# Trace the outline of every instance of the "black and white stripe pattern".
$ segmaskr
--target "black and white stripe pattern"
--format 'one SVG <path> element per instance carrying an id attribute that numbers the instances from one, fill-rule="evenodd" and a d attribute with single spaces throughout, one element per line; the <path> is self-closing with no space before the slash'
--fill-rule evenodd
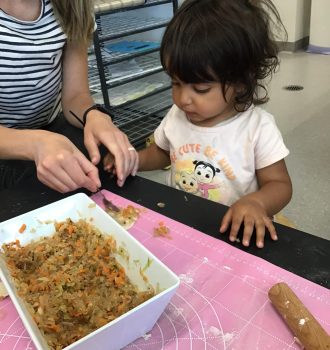
<path id="1" fill-rule="evenodd" d="M 66 37 L 54 16 L 50 0 L 42 0 L 42 8 L 39 18 L 34 21 L 22 21 L 8 15 L 0 9 L 0 125 L 17 128 L 38 128 L 46 125 L 54 119 L 60 110 L 63 47 L 66 42 Z"/>

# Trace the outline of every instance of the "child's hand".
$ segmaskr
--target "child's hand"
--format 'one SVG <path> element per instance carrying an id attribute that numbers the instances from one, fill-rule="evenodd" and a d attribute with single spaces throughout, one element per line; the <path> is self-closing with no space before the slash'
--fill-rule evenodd
<path id="1" fill-rule="evenodd" d="M 264 243 L 265 229 L 267 228 L 273 240 L 278 240 L 275 228 L 271 220 L 267 215 L 266 211 L 260 203 L 254 199 L 243 197 L 231 206 L 223 218 L 220 228 L 220 232 L 224 233 L 228 228 L 231 222 L 231 228 L 229 236 L 230 241 L 234 242 L 236 240 L 238 232 L 242 223 L 244 224 L 243 239 L 243 246 L 249 246 L 250 240 L 255 227 L 256 233 L 256 246 L 263 249 Z"/>
<path id="2" fill-rule="evenodd" d="M 114 168 L 115 163 L 115 159 L 113 155 L 109 153 L 104 157 L 103 162 L 103 166 L 105 171 L 110 172 L 112 171 L 115 175 L 115 166 Z"/>

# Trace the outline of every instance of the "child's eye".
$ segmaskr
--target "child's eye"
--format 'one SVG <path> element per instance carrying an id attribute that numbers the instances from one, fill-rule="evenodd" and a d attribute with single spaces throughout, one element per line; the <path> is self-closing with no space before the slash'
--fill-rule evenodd
<path id="1" fill-rule="evenodd" d="M 209 87 L 200 87 L 194 86 L 194 88 L 193 88 L 195 92 L 201 94 L 207 93 L 212 89 Z"/>

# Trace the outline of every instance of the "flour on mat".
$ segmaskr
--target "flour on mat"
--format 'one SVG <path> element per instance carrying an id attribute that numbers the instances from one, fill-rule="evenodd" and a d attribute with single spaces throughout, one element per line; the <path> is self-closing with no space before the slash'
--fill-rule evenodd
<path id="1" fill-rule="evenodd" d="M 175 308 L 173 311 L 173 313 L 175 316 L 176 317 L 182 316 L 184 310 L 182 309 L 184 308 Z"/>
<path id="2" fill-rule="evenodd" d="M 223 266 L 224 269 L 228 270 L 232 270 L 232 268 L 228 266 Z"/>
<path id="3" fill-rule="evenodd" d="M 213 336 L 218 337 L 222 336 L 222 331 L 216 327 L 214 326 L 210 326 L 208 330 L 208 332 L 212 334 Z"/>
<path id="4" fill-rule="evenodd" d="M 190 277 L 185 274 L 180 274 L 179 276 L 180 280 L 187 283 L 187 284 L 191 284 L 193 282 L 193 278 Z"/>
<path id="5" fill-rule="evenodd" d="M 221 330 L 214 326 L 210 326 L 208 330 L 208 334 L 209 333 L 216 337 L 222 338 L 225 343 L 229 342 L 234 338 L 235 334 L 235 332 L 231 333 L 223 333 Z"/>

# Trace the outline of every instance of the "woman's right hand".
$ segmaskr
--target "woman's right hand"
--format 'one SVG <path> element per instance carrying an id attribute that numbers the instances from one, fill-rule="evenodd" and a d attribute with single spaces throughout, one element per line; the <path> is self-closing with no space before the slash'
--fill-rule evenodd
<path id="1" fill-rule="evenodd" d="M 62 135 L 46 131 L 40 131 L 33 148 L 34 152 L 33 157 L 37 170 L 37 176 L 40 181 L 49 187 L 57 191 L 64 193 L 73 191 L 79 188 L 85 188 L 92 192 L 96 192 L 101 185 L 99 177 L 98 170 L 79 150 L 69 139 Z"/>

